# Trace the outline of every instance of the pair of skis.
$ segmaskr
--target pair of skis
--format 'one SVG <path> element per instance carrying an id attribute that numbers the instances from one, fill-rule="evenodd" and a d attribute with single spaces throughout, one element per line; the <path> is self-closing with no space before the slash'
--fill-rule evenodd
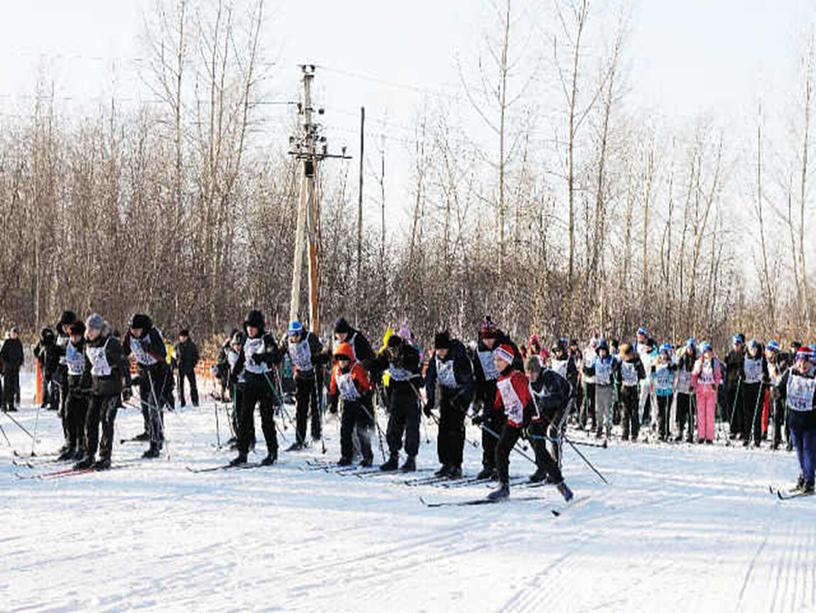
<path id="1" fill-rule="evenodd" d="M 117 464 L 103 470 L 99 470 L 93 467 L 81 468 L 70 467 L 51 471 L 28 474 L 14 473 L 15 477 L 21 480 L 51 480 L 94 473 L 101 473 L 124 468 L 129 467 L 132 463 Z"/>
<path id="2" fill-rule="evenodd" d="M 795 498 L 799 498 L 813 496 L 814 492 L 805 492 L 799 489 L 790 489 L 776 488 L 769 484 L 769 493 L 772 495 L 776 495 L 779 500 L 790 500 Z"/>
<path id="3" fill-rule="evenodd" d="M 421 497 L 419 498 L 422 504 L 429 508 L 450 507 L 478 506 L 496 504 L 516 501 L 517 502 L 544 501 L 546 498 L 539 496 L 523 496 L 519 497 L 511 497 L 492 499 L 487 497 L 458 501 L 442 501 L 434 502 L 428 501 Z M 549 509 L 554 517 L 560 517 L 564 512 L 573 507 L 588 500 L 588 497 L 574 497 L 570 500 Z"/>

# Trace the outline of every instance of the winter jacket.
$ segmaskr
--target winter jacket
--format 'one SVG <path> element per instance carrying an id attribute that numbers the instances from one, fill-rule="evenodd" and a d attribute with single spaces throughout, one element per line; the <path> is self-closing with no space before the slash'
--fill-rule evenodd
<path id="1" fill-rule="evenodd" d="M 33 354 L 40 364 L 40 366 L 44 373 L 49 375 L 55 372 L 59 366 L 60 362 L 60 352 L 56 342 L 56 337 L 52 331 L 48 330 L 49 333 L 41 334 L 40 338 L 33 350 Z"/>
<path id="2" fill-rule="evenodd" d="M 180 373 L 189 373 L 194 371 L 196 366 L 200 359 L 200 355 L 197 345 L 189 338 L 185 341 L 174 344 L 175 359 Z"/>
<path id="3" fill-rule="evenodd" d="M 95 396 L 117 396 L 123 391 L 123 379 L 129 382 L 129 373 L 123 369 L 126 363 L 122 344 L 114 337 L 106 326 L 98 337 L 92 341 L 88 340 L 85 344 L 85 363 L 82 388 Z"/>
<path id="4" fill-rule="evenodd" d="M 354 361 L 343 371 L 337 363 L 332 370 L 329 393 L 329 402 L 332 412 L 336 412 L 338 403 L 341 398 L 344 403 L 362 402 L 368 404 L 373 388 L 365 368 L 359 362 Z"/>
<path id="5" fill-rule="evenodd" d="M 437 383 L 442 389 L 453 393 L 461 405 L 468 406 L 472 398 L 474 381 L 473 370 L 473 365 L 468 357 L 465 346 L 459 341 L 454 339 L 444 359 L 439 357 L 435 352 L 430 358 L 426 376 L 425 386 L 428 405 L 434 406 L 436 402 L 436 393 Z"/>
<path id="6" fill-rule="evenodd" d="M 245 383 L 248 388 L 261 389 L 276 396 L 276 391 L 273 387 L 272 379 L 269 374 L 273 367 L 281 362 L 283 357 L 275 340 L 270 334 L 265 333 L 256 337 L 247 337 L 233 370 L 239 373 L 243 371 Z"/>
<path id="7" fill-rule="evenodd" d="M 586 377 L 594 377 L 596 386 L 608 386 L 613 384 L 619 378 L 619 367 L 620 369 L 619 359 L 611 355 L 602 358 L 596 355 L 591 362 L 583 367 L 583 372 Z"/>
<path id="8" fill-rule="evenodd" d="M 641 381 L 646 378 L 645 368 L 639 354 L 635 354 L 631 360 L 621 360 L 618 369 L 617 385 L 619 394 L 621 387 L 637 387 Z"/>
<path id="9" fill-rule="evenodd" d="M 566 357 L 566 359 L 559 359 L 553 356 L 550 361 L 550 368 L 568 381 L 574 395 L 578 384 L 578 370 L 575 362 L 572 357 Z"/>
<path id="10" fill-rule="evenodd" d="M 747 385 L 767 382 L 768 378 L 768 368 L 766 359 L 761 355 L 757 358 L 752 358 L 747 351 L 743 360 L 743 375 L 744 379 L 743 383 Z"/>
<path id="11" fill-rule="evenodd" d="M 350 344 L 354 352 L 355 360 L 361 363 L 364 368 L 368 369 L 368 363 L 375 357 L 370 343 L 366 337 L 360 332 L 354 328 L 350 328 L 345 342 Z"/>
<path id="12" fill-rule="evenodd" d="M 495 410 L 503 410 L 507 417 L 507 425 L 518 428 L 528 425 L 536 412 L 527 377 L 519 371 L 514 369 L 511 365 L 501 372 L 498 379 L 494 405 Z"/>
<path id="13" fill-rule="evenodd" d="M 784 373 L 778 386 L 780 397 L 785 401 L 788 412 L 788 424 L 791 429 L 800 430 L 811 430 L 816 429 L 816 381 L 813 367 L 808 374 L 801 373 L 792 367 Z"/>
<path id="14" fill-rule="evenodd" d="M 24 351 L 22 343 L 19 338 L 6 338 L 3 342 L 0 348 L 0 362 L 7 371 L 18 371 L 24 365 Z"/>
<path id="15" fill-rule="evenodd" d="M 502 330 L 497 330 L 497 335 L 492 349 L 487 348 L 482 339 L 477 340 L 475 355 L 472 360 L 476 399 L 485 407 L 489 407 L 493 404 L 495 396 L 495 386 L 499 375 L 492 352 L 501 345 L 505 344 L 513 347 L 514 357 L 512 367 L 520 372 L 524 372 L 523 360 L 516 344 Z"/>
<path id="16" fill-rule="evenodd" d="M 407 341 L 403 340 L 399 346 L 396 355 L 392 357 L 387 349 L 381 349 L 371 363 L 371 371 L 373 376 L 378 377 L 385 372 L 389 372 L 389 381 L 388 388 L 391 393 L 403 393 L 416 395 L 422 384 L 420 356 L 418 350 Z"/>
<path id="17" fill-rule="evenodd" d="M 140 372 L 146 369 L 154 370 L 159 370 L 158 365 L 166 365 L 167 351 L 161 333 L 153 324 L 149 317 L 146 324 L 141 338 L 137 338 L 132 335 L 130 331 L 126 334 L 122 343 L 125 357 L 133 356 L 137 363 Z"/>
<path id="18" fill-rule="evenodd" d="M 704 393 L 716 393 L 716 388 L 722 384 L 722 369 L 718 358 L 713 358 L 707 363 L 702 357 L 698 358 L 692 371 L 691 384 L 695 389 Z M 713 385 L 715 389 L 710 388 Z"/>
<path id="19" fill-rule="evenodd" d="M 82 337 L 79 342 L 75 344 L 69 340 L 65 348 L 65 357 L 66 379 L 69 390 L 74 393 L 78 393 L 82 390 L 83 378 L 85 374 L 86 359 L 85 352 L 86 340 Z"/>
<path id="20" fill-rule="evenodd" d="M 572 387 L 566 378 L 550 368 L 544 368 L 539 374 L 537 379 L 530 384 L 535 411 L 532 417 L 533 422 L 543 421 L 552 423 L 556 423 L 561 417 L 569 402 L 572 392 Z"/>
<path id="21" fill-rule="evenodd" d="M 295 343 L 289 341 L 289 337 L 285 336 L 282 340 L 280 346 L 281 352 L 288 354 L 294 373 L 293 375 L 295 379 L 314 379 L 316 372 L 315 366 L 325 363 L 328 357 L 323 353 L 323 345 L 317 335 L 310 331 L 304 330 L 300 341 Z"/>
<path id="22" fill-rule="evenodd" d="M 746 352 L 743 350 L 737 351 L 731 350 L 726 355 L 724 363 L 726 369 L 725 384 L 726 389 L 730 391 L 735 389 L 740 381 L 744 380 L 744 359 Z"/>
<path id="23" fill-rule="evenodd" d="M 654 378 L 655 386 L 655 392 L 656 396 L 665 397 L 671 396 L 674 391 L 676 366 L 670 361 L 664 362 L 657 361 L 654 366 L 655 372 Z"/>

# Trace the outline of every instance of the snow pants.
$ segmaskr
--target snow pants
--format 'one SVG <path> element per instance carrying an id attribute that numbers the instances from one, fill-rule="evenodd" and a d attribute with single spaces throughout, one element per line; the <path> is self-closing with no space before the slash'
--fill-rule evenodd
<path id="1" fill-rule="evenodd" d="M 353 435 L 356 431 L 357 442 L 363 459 L 370 462 L 373 458 L 371 446 L 371 431 L 374 427 L 372 407 L 364 405 L 365 399 L 351 402 L 343 401 L 343 405 L 341 421 L 341 457 L 352 461 L 354 453 L 354 446 Z"/>
<path id="2" fill-rule="evenodd" d="M 588 422 L 591 424 L 591 428 L 595 431 L 597 422 L 596 419 L 596 383 L 584 383 L 584 397 L 579 416 L 579 422 L 582 428 L 585 428 Z"/>
<path id="3" fill-rule="evenodd" d="M 560 458 L 561 454 L 560 443 L 553 443 L 547 440 L 557 438 L 559 434 L 557 425 L 551 425 L 540 421 L 534 422 L 529 426 L 528 431 L 531 436 L 530 441 L 534 452 L 537 469 L 545 471 L 549 474 L 551 469 L 551 463 L 554 463 L 556 467 L 560 466 Z M 547 448 L 548 441 L 552 446 L 552 452 Z"/>
<path id="4" fill-rule="evenodd" d="M 465 441 L 465 426 L 464 421 L 467 410 L 464 395 L 459 393 L 457 388 L 449 389 L 440 387 L 439 392 L 440 396 L 439 401 L 440 412 L 437 450 L 439 462 L 445 466 L 461 466 L 463 459 L 463 452 Z"/>
<path id="5" fill-rule="evenodd" d="M 656 395 L 657 411 L 656 420 L 658 432 L 660 439 L 664 441 L 667 440 L 670 432 L 670 414 L 673 395 L 669 394 L 667 395 Z"/>
<path id="6" fill-rule="evenodd" d="M 793 447 L 795 448 L 800 467 L 801 474 L 807 484 L 814 484 L 814 472 L 816 469 L 816 429 L 804 429 L 796 427 L 791 427 L 790 431 Z"/>
<path id="7" fill-rule="evenodd" d="M 512 450 L 515 446 L 522 433 L 522 429 L 506 423 L 502 428 L 501 433 L 496 449 L 496 457 L 495 461 L 497 469 L 499 481 L 506 484 L 509 483 L 509 457 Z M 551 482 L 557 484 L 562 482 L 563 478 L 557 463 L 549 454 L 543 445 L 541 451 L 536 450 L 536 463 L 539 468 L 543 468 L 547 474 Z"/>
<path id="8" fill-rule="evenodd" d="M 698 439 L 709 441 L 714 441 L 714 427 L 716 406 L 717 392 L 713 390 L 709 389 L 698 388 L 696 392 L 697 416 L 697 431 Z"/>
<path id="9" fill-rule="evenodd" d="M 84 435 L 88 410 L 88 398 L 80 393 L 79 389 L 72 388 L 67 391 L 66 397 L 65 414 L 63 422 L 66 433 L 65 443 L 68 449 L 83 449 L 86 441 Z"/>
<path id="10" fill-rule="evenodd" d="M 637 386 L 621 386 L 620 397 L 622 408 L 622 436 L 623 440 L 629 440 L 630 434 L 633 441 L 637 439 L 640 427 L 640 417 L 638 411 L 639 391 Z"/>
<path id="11" fill-rule="evenodd" d="M 688 434 L 686 438 L 687 442 L 693 442 L 693 433 L 694 415 L 692 409 L 692 395 L 684 393 L 677 393 L 676 398 L 676 420 L 678 435 L 678 441 L 684 438 L 684 431 L 686 427 L 686 423 L 688 423 Z"/>
<path id="12" fill-rule="evenodd" d="M 158 363 L 151 366 L 139 366 L 139 393 L 145 431 L 148 435 L 151 446 L 159 449 L 163 447 L 164 437 L 163 408 L 166 403 L 166 392 L 170 371 L 166 364 Z"/>
<path id="13" fill-rule="evenodd" d="M 15 403 L 19 403 L 20 396 L 19 385 L 19 370 L 6 367 L 3 376 L 3 396 L 2 400 L 3 410 L 9 411 L 15 409 Z"/>
<path id="14" fill-rule="evenodd" d="M 405 451 L 408 456 L 414 457 L 418 454 L 419 448 L 421 412 L 416 393 L 408 386 L 412 384 L 391 381 L 389 393 L 389 414 L 386 435 L 390 456 L 396 456 L 403 445 L 403 435 L 405 440 Z"/>
<path id="15" fill-rule="evenodd" d="M 309 377 L 303 377 L 297 376 L 295 380 L 296 390 L 296 442 L 302 444 L 306 443 L 307 424 L 311 415 L 311 438 L 318 441 L 321 437 L 321 425 L 322 417 L 319 403 L 317 382 L 315 376 Z"/>
<path id="16" fill-rule="evenodd" d="M 741 428 L 741 439 L 747 443 L 751 441 L 752 432 L 755 445 L 759 446 L 761 442 L 761 412 L 762 384 L 758 382 L 756 383 L 744 383 L 743 388 Z"/>
<path id="17" fill-rule="evenodd" d="M 114 424 L 120 401 L 120 395 L 114 396 L 92 396 L 86 418 L 85 427 L 85 449 L 88 457 L 95 458 L 98 450 L 99 459 L 111 460 L 114 432 Z M 101 439 L 99 437 L 100 424 L 102 432 Z"/>
<path id="18" fill-rule="evenodd" d="M 198 407 L 199 401 L 195 369 L 182 371 L 180 368 L 178 374 L 178 393 L 180 405 L 186 405 L 185 394 L 185 380 L 189 382 L 190 392 L 190 397 L 193 405 Z"/>
<path id="19" fill-rule="evenodd" d="M 243 455 L 247 455 L 254 438 L 254 412 L 257 404 L 261 417 L 262 430 L 266 441 L 268 455 L 277 456 L 278 450 L 277 433 L 274 420 L 274 401 L 271 389 L 267 387 L 267 383 L 262 376 L 253 376 L 254 381 L 247 381 L 242 395 L 239 415 L 238 452 Z"/>
<path id="20" fill-rule="evenodd" d="M 611 427 L 612 415 L 612 411 L 613 389 L 612 385 L 601 385 L 595 384 L 595 416 L 594 420 L 597 426 L 596 432 L 599 436 L 606 432 L 608 433 Z"/>

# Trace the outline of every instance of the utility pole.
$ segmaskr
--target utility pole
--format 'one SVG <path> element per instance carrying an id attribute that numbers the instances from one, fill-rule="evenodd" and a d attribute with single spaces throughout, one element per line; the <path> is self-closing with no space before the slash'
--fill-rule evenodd
<path id="1" fill-rule="evenodd" d="M 288 153 L 301 162 L 301 176 L 295 242 L 294 261 L 290 302 L 290 321 L 299 319 L 300 307 L 301 280 L 303 272 L 303 257 L 308 245 L 308 269 L 310 329 L 316 333 L 320 333 L 319 293 L 320 233 L 320 207 L 317 186 L 318 166 L 320 161 L 329 158 L 349 159 L 344 146 L 340 155 L 329 155 L 325 137 L 320 136 L 321 125 L 313 121 L 314 110 L 311 98 L 311 87 L 315 74 L 315 65 L 302 65 L 302 99 L 298 106 L 298 113 L 301 119 L 299 134 L 289 139 L 291 149 Z M 319 116 L 325 112 L 321 107 L 316 111 Z"/>
<path id="2" fill-rule="evenodd" d="M 361 107 L 360 128 L 360 150 L 358 204 L 357 219 L 357 239 L 356 281 L 355 294 L 357 305 L 355 312 L 355 325 L 359 325 L 359 306 L 362 301 L 360 290 L 361 267 L 362 261 L 362 236 L 363 214 L 363 195 L 364 165 L 365 107 Z"/>

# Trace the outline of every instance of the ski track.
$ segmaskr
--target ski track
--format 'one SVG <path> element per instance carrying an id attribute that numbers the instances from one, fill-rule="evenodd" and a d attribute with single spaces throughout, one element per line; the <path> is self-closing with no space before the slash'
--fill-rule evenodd
<path id="1" fill-rule="evenodd" d="M 200 411 L 184 409 L 166 420 L 170 456 L 153 462 L 139 460 L 144 444 L 117 444 L 140 429 L 141 416 L 134 410 L 122 410 L 117 420 L 114 463 L 138 462 L 119 471 L 49 480 L 18 480 L 12 475 L 60 469 L 45 458 L 17 458 L 36 467 L 11 466 L 12 450 L 0 440 L 0 504 L 0 608 L 3 612 L 144 611 L 387 611 L 628 612 L 722 611 L 783 613 L 816 611 L 816 510 L 808 499 L 781 502 L 767 493 L 767 483 L 791 483 L 798 469 L 792 454 L 718 446 L 636 445 L 611 442 L 608 450 L 580 448 L 611 481 L 606 487 L 569 447 L 565 452 L 565 475 L 578 496 L 589 498 L 555 518 L 549 511 L 562 503 L 554 488 L 512 488 L 510 502 L 490 506 L 426 508 L 418 500 L 419 494 L 438 500 L 467 500 L 486 495 L 492 484 L 446 489 L 437 484 L 405 486 L 402 473 L 369 479 L 300 469 L 308 459 L 336 460 L 339 441 L 333 423 L 326 424 L 328 455 L 313 447 L 300 454 L 283 452 L 276 467 L 194 474 L 183 469 L 226 463 L 232 453 L 214 448 L 212 404 L 205 403 Z M 44 454 L 58 447 L 60 428 L 54 414 L 40 415 L 38 453 Z M 13 444 L 25 455 L 31 443 L 13 424 L 3 425 Z M 465 473 L 472 476 L 479 467 L 481 452 L 467 445 Z M 421 444 L 419 467 L 435 466 L 435 446 Z M 527 475 L 527 461 L 511 456 L 511 475 Z M 26 407 L 16 415 L 24 426 L 32 425 L 37 411 Z M 533 495 L 542 500 L 514 503 L 511 498 Z M 24 393 L 31 394 L 31 377 L 24 378 Z M 256 457 L 265 453 L 261 439 Z"/>

